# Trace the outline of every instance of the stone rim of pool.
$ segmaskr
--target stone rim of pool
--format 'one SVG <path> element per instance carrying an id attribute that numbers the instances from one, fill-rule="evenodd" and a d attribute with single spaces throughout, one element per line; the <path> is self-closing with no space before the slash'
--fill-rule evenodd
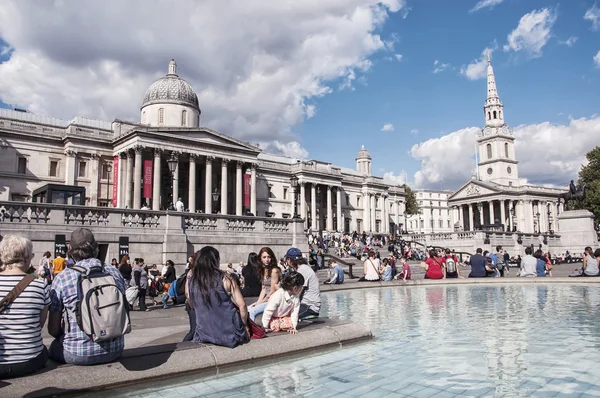
<path id="1" fill-rule="evenodd" d="M 27 377 L 2 381 L 0 391 L 4 397 L 29 396 L 66 395 L 80 392 L 109 390 L 147 381 L 150 377 L 154 380 L 179 377 L 195 374 L 203 377 L 218 374 L 254 361 L 266 361 L 277 362 L 276 358 L 282 353 L 281 347 L 286 347 L 286 352 L 293 354 L 321 349 L 330 349 L 373 338 L 371 330 L 363 325 L 332 319 L 323 318 L 301 331 L 298 335 L 274 334 L 263 340 L 254 340 L 249 344 L 243 345 L 234 349 L 189 343 L 170 344 L 138 348 L 126 351 L 121 361 L 115 363 L 95 366 L 92 368 L 63 365 L 58 367 L 48 364 L 46 370 Z M 389 287 L 418 286 L 469 285 L 517 285 L 534 284 L 543 285 L 564 284 L 575 285 L 598 284 L 600 278 L 556 278 L 527 278 L 515 279 L 493 278 L 446 280 L 414 280 L 407 282 L 353 283 L 345 285 L 332 286 L 322 285 L 322 292 Z M 278 339 L 277 343 L 273 345 L 273 339 Z M 89 377 L 93 369 L 94 377 Z"/>

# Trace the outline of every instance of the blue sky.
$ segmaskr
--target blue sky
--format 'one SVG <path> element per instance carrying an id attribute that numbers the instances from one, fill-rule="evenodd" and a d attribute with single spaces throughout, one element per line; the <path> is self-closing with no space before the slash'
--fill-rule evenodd
<path id="1" fill-rule="evenodd" d="M 0 77 L 9 88 L 0 88 L 0 100 L 35 112 L 68 119 L 78 115 L 98 119 L 136 118 L 144 88 L 165 72 L 165 65 L 172 56 L 178 60 L 180 74 L 195 86 L 203 111 L 203 125 L 255 142 L 290 142 L 308 151 L 308 157 L 354 168 L 354 156 L 363 144 L 372 153 L 374 174 L 392 173 L 392 177 L 407 173 L 409 182 L 415 182 L 415 172 L 427 177 L 416 182 L 423 187 L 454 188 L 472 172 L 460 160 L 472 156 L 473 148 L 462 129 L 482 126 L 486 79 L 471 80 L 460 71 L 481 58 L 483 49 L 490 48 L 500 97 L 505 106 L 505 121 L 516 130 L 518 156 L 522 163 L 521 174 L 532 182 L 555 184 L 574 176 L 587 149 L 598 140 L 593 137 L 600 132 L 600 67 L 594 64 L 594 57 L 600 50 L 600 19 L 583 18 L 590 9 L 598 14 L 600 2 L 591 0 L 481 0 L 495 5 L 472 11 L 478 0 L 371 0 L 348 0 L 347 10 L 334 1 L 309 2 L 292 6 L 265 13 L 258 4 L 275 5 L 271 0 L 261 0 L 248 10 L 234 0 L 222 1 L 227 15 L 213 3 L 184 1 L 151 17 L 149 13 L 140 13 L 139 18 L 119 21 L 120 13 L 109 13 L 100 1 L 88 0 L 80 7 L 62 9 L 54 4 L 28 1 L 8 1 L 12 6 L 0 22 Z M 537 52 L 507 47 L 508 37 L 520 25 L 521 17 L 546 11 L 546 32 L 524 31 L 520 37 L 536 41 L 522 46 L 540 45 Z M 246 87 L 271 68 L 287 72 L 289 81 L 283 82 L 275 74 L 260 84 L 266 93 L 254 97 Z M 321 53 L 301 51 L 313 37 L 337 59 L 349 58 L 328 69 Z M 160 15 L 179 12 L 180 26 L 166 28 Z M 543 155 L 535 163 L 526 150 L 535 145 Z M 350 87 L 341 88 L 350 70 L 357 75 Z M 225 31 L 198 20 L 203 17 L 220 22 Z M 267 52 L 265 68 L 256 72 L 257 59 Z M 376 47 L 366 43 L 379 36 L 387 45 Z M 462 149 L 449 154 L 447 142 L 458 143 Z M 314 105 L 317 114 L 308 118 L 305 105 Z M 561 136 L 574 147 L 564 154 Z M 100 28 L 96 32 L 85 19 L 91 16 Z M 181 28 L 183 33 L 173 39 L 168 32 Z M 325 85 L 333 90 L 323 96 L 317 94 Z M 554 173 L 543 165 L 557 160 Z M 393 131 L 381 131 L 384 124 L 393 124 Z M 191 15 L 188 28 L 181 15 Z M 364 72 L 360 71 L 365 61 L 372 65 Z M 195 38 L 194 26 L 204 26 Z M 248 55 L 231 58 L 231 54 L 242 54 L 246 48 Z M 253 11 L 260 23 L 251 24 Z M 439 68 L 445 69 L 434 74 L 434 61 Z M 64 29 L 73 29 L 72 35 L 65 34 Z M 189 34 L 194 43 L 184 42 Z M 282 147 L 265 145 L 270 150 Z"/>
<path id="2" fill-rule="evenodd" d="M 507 0 L 494 8 L 472 13 L 467 12 L 476 2 L 439 0 L 408 3 L 412 9 L 405 20 L 400 14 L 392 14 L 381 33 L 384 39 L 395 33 L 400 37 L 394 51 L 403 55 L 402 61 L 386 61 L 387 53 L 374 57 L 374 66 L 367 74 L 367 85 L 355 84 L 355 91 L 339 91 L 316 101 L 317 115 L 300 126 L 303 145 L 313 157 L 353 167 L 352 154 L 365 144 L 373 156 L 373 170 L 406 170 L 410 176 L 421 167 L 406 152 L 412 145 L 465 127 L 482 126 L 486 84 L 485 79 L 471 81 L 460 74 L 460 67 L 478 58 L 485 47 L 492 46 L 495 40 L 501 48 L 506 43 L 508 34 L 517 27 L 521 16 L 534 10 L 548 7 L 556 10 L 558 16 L 552 30 L 552 37 L 543 49 L 543 56 L 531 60 L 527 55 L 496 50 L 492 56 L 499 94 L 505 106 L 506 122 L 512 126 L 548 121 L 558 124 L 568 123 L 569 114 L 575 117 L 589 116 L 600 111 L 600 70 L 594 67 L 592 58 L 600 48 L 600 33 L 591 30 L 582 15 L 594 2 L 574 0 L 567 2 L 536 0 Z M 452 66 L 437 74 L 433 73 L 435 59 Z M 559 43 L 573 36 L 579 38 L 572 47 Z M 384 123 L 393 123 L 394 131 L 388 132 L 380 131 Z M 375 136 L 379 142 L 368 143 Z M 415 129 L 420 132 L 416 135 L 409 132 Z"/>

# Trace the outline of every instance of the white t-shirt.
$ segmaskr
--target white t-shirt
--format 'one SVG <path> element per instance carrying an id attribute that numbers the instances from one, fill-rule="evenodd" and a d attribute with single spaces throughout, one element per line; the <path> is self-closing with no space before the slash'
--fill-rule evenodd
<path id="1" fill-rule="evenodd" d="M 177 201 L 175 205 L 176 209 L 176 211 L 183 212 L 184 210 L 184 205 L 182 201 Z"/>
<path id="2" fill-rule="evenodd" d="M 376 258 L 372 259 L 368 258 L 369 259 L 365 260 L 364 265 L 366 265 L 366 270 L 365 279 L 370 281 L 379 280 L 379 273 L 378 271 L 380 267 L 380 260 Z"/>
<path id="3" fill-rule="evenodd" d="M 40 314 L 44 308 L 50 305 L 50 293 L 45 279 L 35 279 L 5 311 L 0 314 L 0 364 L 22 363 L 32 359 L 39 355 L 43 348 L 43 343 L 40 324 Z M 23 275 L 0 275 L 0 299 L 4 298 L 23 277 Z"/>

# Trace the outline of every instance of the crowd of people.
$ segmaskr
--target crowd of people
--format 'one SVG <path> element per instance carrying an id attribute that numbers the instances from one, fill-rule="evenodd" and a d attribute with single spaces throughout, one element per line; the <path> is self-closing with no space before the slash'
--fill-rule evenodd
<path id="1" fill-rule="evenodd" d="M 72 231 L 68 256 L 57 256 L 52 262 L 47 251 L 37 267 L 32 266 L 33 244 L 29 239 L 16 235 L 6 235 L 0 242 L 0 366 L 0 379 L 23 376 L 43 368 L 48 360 L 82 366 L 113 362 L 123 354 L 125 335 L 131 331 L 129 312 L 137 300 L 140 311 L 146 311 L 146 293 L 158 285 L 165 286 L 167 293 L 163 297 L 163 306 L 170 298 L 176 303 L 185 302 L 191 329 L 183 340 L 233 347 L 264 336 L 265 332 L 288 332 L 296 335 L 299 322 L 320 316 L 321 300 L 318 278 L 299 248 L 290 248 L 279 262 L 271 249 L 267 247 L 249 255 L 247 264 L 242 264 L 235 270 L 231 264 L 226 270 L 221 270 L 220 253 L 213 247 L 205 246 L 189 258 L 183 275 L 177 278 L 173 261 L 167 261 L 161 273 L 155 265 L 147 266 L 142 258 L 135 258 L 132 264 L 128 256 L 104 265 L 98 258 L 98 245 L 92 232 L 85 227 Z M 42 329 L 47 325 L 48 332 L 54 339 L 48 347 L 43 344 Z M 132 298 L 128 292 L 136 292 Z"/>

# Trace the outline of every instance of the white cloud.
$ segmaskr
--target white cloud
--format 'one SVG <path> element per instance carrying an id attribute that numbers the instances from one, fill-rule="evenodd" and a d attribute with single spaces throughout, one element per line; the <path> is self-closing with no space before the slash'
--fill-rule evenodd
<path id="1" fill-rule="evenodd" d="M 393 171 L 391 172 L 385 172 L 383 176 L 383 179 L 388 182 L 394 184 L 401 185 L 407 182 L 406 179 L 407 174 L 406 173 L 403 169 L 397 176 Z"/>
<path id="2" fill-rule="evenodd" d="M 386 123 L 381 129 L 381 131 L 394 131 L 394 127 L 393 124 L 389 123 Z"/>
<path id="3" fill-rule="evenodd" d="M 596 30 L 600 29 L 600 9 L 595 3 L 590 9 L 586 10 L 586 12 L 584 15 L 584 19 L 590 21 L 592 24 L 592 30 Z"/>
<path id="4" fill-rule="evenodd" d="M 492 8 L 497 5 L 503 2 L 505 0 L 479 0 L 475 5 L 469 12 L 475 12 L 485 8 Z"/>
<path id="5" fill-rule="evenodd" d="M 191 83 L 197 92 L 202 110 L 202 124 L 247 141 L 295 141 L 291 128 L 317 112 L 310 100 L 332 93 L 331 86 L 340 84 L 348 88 L 371 67 L 370 56 L 379 51 L 387 51 L 378 33 L 390 14 L 401 10 L 405 0 L 283 1 L 259 0 L 249 2 L 241 0 L 156 2 L 150 8 L 144 0 L 121 1 L 73 0 L 42 2 L 27 0 L 4 0 L 0 9 L 0 36 L 13 50 L 9 60 L 0 65 L 0 81 L 12 83 L 0 85 L 0 99 L 39 114 L 70 119 L 77 115 L 108 120 L 116 118 L 139 120 L 139 107 L 145 91 L 156 78 L 165 75 L 169 59 L 174 58 L 178 64 L 178 74 Z"/>
<path id="6" fill-rule="evenodd" d="M 476 80 L 484 78 L 487 76 L 487 72 L 488 58 L 494 50 L 493 48 L 485 48 L 482 53 L 479 59 L 475 60 L 466 66 L 462 66 L 460 71 L 462 75 L 466 77 L 470 80 Z"/>
<path id="7" fill-rule="evenodd" d="M 411 131 L 410 129 L 410 134 L 415 135 L 416 135 L 420 132 L 419 131 L 418 129 L 412 129 Z"/>
<path id="8" fill-rule="evenodd" d="M 551 37 L 551 29 L 557 18 L 556 12 L 548 8 L 544 8 L 540 10 L 535 10 L 525 15 L 520 19 L 519 24 L 508 36 L 507 42 L 504 46 L 504 51 L 525 51 L 531 58 L 536 58 L 542 56 L 542 49 Z"/>
<path id="9" fill-rule="evenodd" d="M 267 145 L 267 151 L 277 153 L 286 156 L 299 159 L 308 159 L 308 151 L 304 148 L 296 141 L 292 141 L 284 144 L 276 140 Z"/>
<path id="10" fill-rule="evenodd" d="M 397 61 L 401 62 L 403 59 L 403 55 L 401 54 L 396 54 L 394 55 Z"/>
<path id="11" fill-rule="evenodd" d="M 514 130 L 516 155 L 519 162 L 519 176 L 534 184 L 547 184 L 562 186 L 571 179 L 576 178 L 587 152 L 597 145 L 597 138 L 600 134 L 600 116 L 593 115 L 589 118 L 571 119 L 568 125 L 557 125 L 546 122 L 538 124 L 517 126 Z M 475 127 L 459 130 L 439 138 L 430 139 L 412 147 L 411 152 L 412 157 L 421 162 L 421 168 L 415 175 L 415 182 L 418 187 L 427 188 L 443 186 L 445 188 L 454 189 L 465 183 L 472 175 L 475 167 L 474 158 L 476 136 L 480 129 Z"/>
<path id="12" fill-rule="evenodd" d="M 563 41 L 559 41 L 559 44 L 563 44 L 569 47 L 571 47 L 577 42 L 578 38 L 579 37 L 573 36 L 572 36 L 567 39 L 568 40 Z"/>
<path id="13" fill-rule="evenodd" d="M 449 67 L 449 64 L 445 63 L 441 63 L 437 60 L 435 60 L 434 63 L 434 68 L 433 73 L 436 74 L 442 72 Z"/>
<path id="14" fill-rule="evenodd" d="M 600 68 L 600 49 L 597 54 L 593 57 L 594 63 L 597 68 Z"/>

